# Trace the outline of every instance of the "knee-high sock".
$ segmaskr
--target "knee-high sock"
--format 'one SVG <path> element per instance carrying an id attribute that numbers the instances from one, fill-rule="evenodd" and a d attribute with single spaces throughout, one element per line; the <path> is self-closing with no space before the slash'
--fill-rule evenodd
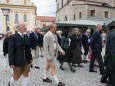
<path id="1" fill-rule="evenodd" d="M 56 74 L 55 76 L 54 74 L 53 78 L 57 85 L 58 85 L 59 81 Z"/>
<path id="2" fill-rule="evenodd" d="M 29 77 L 23 77 L 22 75 L 22 82 L 21 80 L 22 86 L 27 86 L 28 78 Z"/>
<path id="3" fill-rule="evenodd" d="M 86 55 L 83 55 L 83 60 L 86 60 Z"/>
<path id="4" fill-rule="evenodd" d="M 13 76 L 10 81 L 10 85 L 12 86 L 14 84 L 15 80 L 14 81 Z"/>
<path id="5" fill-rule="evenodd" d="M 48 78 L 47 77 L 48 71 L 46 70 L 44 70 L 44 79 Z"/>

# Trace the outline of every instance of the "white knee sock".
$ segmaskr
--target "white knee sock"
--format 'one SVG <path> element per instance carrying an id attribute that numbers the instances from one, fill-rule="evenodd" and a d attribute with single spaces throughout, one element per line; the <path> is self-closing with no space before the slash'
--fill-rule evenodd
<path id="1" fill-rule="evenodd" d="M 22 86 L 27 86 L 28 77 L 23 77 L 22 75 L 22 82 L 21 80 Z"/>
<path id="2" fill-rule="evenodd" d="M 14 84 L 15 80 L 14 81 L 13 76 L 10 81 L 10 85 L 12 86 Z"/>
<path id="3" fill-rule="evenodd" d="M 44 70 L 44 79 L 48 78 L 47 77 L 48 71 L 46 70 Z"/>
<path id="4" fill-rule="evenodd" d="M 54 74 L 53 78 L 57 85 L 58 85 L 59 81 L 56 74 L 55 76 Z"/>
<path id="5" fill-rule="evenodd" d="M 86 55 L 83 55 L 83 59 L 86 60 Z"/>

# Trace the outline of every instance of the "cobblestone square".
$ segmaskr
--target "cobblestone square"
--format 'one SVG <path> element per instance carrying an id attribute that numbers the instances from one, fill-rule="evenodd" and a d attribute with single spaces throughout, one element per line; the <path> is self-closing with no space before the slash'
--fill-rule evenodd
<path id="1" fill-rule="evenodd" d="M 59 69 L 59 64 L 57 60 L 56 62 L 57 68 L 57 72 L 59 79 L 60 80 L 66 84 L 66 86 L 105 86 L 105 84 L 101 84 L 100 81 L 101 75 L 100 77 L 99 70 L 97 67 L 96 70 L 98 70 L 98 73 L 90 73 L 88 72 L 89 64 L 83 64 L 84 67 L 82 68 L 76 67 L 75 70 L 76 68 L 76 73 L 71 73 L 70 69 L 69 71 L 69 67 L 66 62 L 65 64 L 64 62 L 64 66 L 65 70 L 63 71 Z M 45 83 L 42 82 L 43 76 L 43 70 L 46 59 L 45 61 L 45 57 L 43 58 L 40 57 L 38 60 L 38 65 L 40 66 L 40 70 L 38 69 L 31 69 L 28 83 L 28 86 L 56 86 L 56 85 L 53 81 L 51 84 Z M 4 60 L 2 52 L 2 42 L 0 39 L 0 86 L 8 86 L 8 83 L 12 75 L 12 73 L 11 68 L 10 70 L 9 68 L 7 73 L 3 73 L 2 71 L 4 62 Z M 21 86 L 20 81 L 20 80 L 17 82 L 16 82 L 15 86 Z M 50 74 L 49 75 L 50 79 L 52 79 L 53 80 Z M 104 55 L 104 52 L 103 53 Z"/>

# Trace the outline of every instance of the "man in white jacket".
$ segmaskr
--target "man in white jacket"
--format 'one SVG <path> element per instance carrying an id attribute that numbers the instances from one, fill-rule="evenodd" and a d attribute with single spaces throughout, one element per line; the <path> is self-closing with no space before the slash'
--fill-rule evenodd
<path id="1" fill-rule="evenodd" d="M 47 74 L 49 70 L 50 69 L 51 69 L 51 73 L 55 82 L 57 83 L 57 86 L 64 86 L 66 85 L 61 82 L 59 82 L 59 81 L 56 74 L 56 66 L 54 60 L 58 55 L 58 49 L 61 53 L 62 54 L 64 55 L 65 53 L 61 48 L 58 43 L 57 36 L 55 35 L 56 29 L 56 24 L 51 24 L 49 28 L 49 31 L 45 34 L 43 42 L 44 52 L 44 57 L 48 58 L 47 59 L 46 67 L 45 67 L 44 71 L 44 75 L 43 82 L 52 82 L 47 76 Z"/>

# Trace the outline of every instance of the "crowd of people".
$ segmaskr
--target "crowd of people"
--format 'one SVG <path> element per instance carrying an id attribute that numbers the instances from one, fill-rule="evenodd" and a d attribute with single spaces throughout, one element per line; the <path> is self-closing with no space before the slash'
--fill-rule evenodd
<path id="1" fill-rule="evenodd" d="M 25 23 L 22 22 L 17 25 L 16 30 L 17 28 L 17 32 L 13 35 L 11 31 L 8 31 L 5 38 L 4 37 L 3 48 L 3 52 L 5 60 L 4 65 L 4 72 L 7 72 L 6 66 L 9 64 L 10 68 L 12 68 L 13 75 L 11 79 L 8 84 L 8 86 L 12 86 L 15 82 L 15 81 L 19 80 L 20 76 L 23 75 L 23 77 L 21 77 L 22 81 L 22 86 L 26 86 L 28 79 L 28 75 L 30 71 L 30 67 L 31 68 L 41 69 L 38 65 L 40 55 L 45 58 L 47 62 L 46 62 L 43 74 L 43 82 L 47 82 L 51 83 L 52 81 L 47 75 L 49 71 L 50 70 L 52 76 L 54 81 L 56 82 L 57 86 L 65 86 L 64 82 L 59 81 L 58 76 L 56 72 L 56 66 L 55 59 L 59 60 L 60 65 L 60 69 L 65 71 L 65 69 L 63 65 L 66 61 L 67 62 L 71 72 L 74 73 L 76 72 L 75 67 L 79 67 L 84 68 L 83 63 L 88 64 L 86 63 L 90 63 L 89 66 L 89 72 L 96 72 L 98 71 L 94 70 L 95 65 L 99 67 L 100 71 L 100 75 L 102 75 L 101 82 L 103 83 L 107 83 L 107 86 L 115 86 L 115 74 L 114 76 L 115 68 L 115 52 L 114 45 L 115 35 L 114 37 L 115 30 L 111 31 L 108 36 L 108 38 L 107 38 L 105 33 L 102 29 L 102 25 L 100 24 L 97 25 L 92 34 L 90 29 L 87 29 L 85 33 L 81 35 L 79 28 L 74 28 L 71 32 L 69 29 L 65 29 L 62 31 L 57 31 L 57 27 L 56 24 L 51 24 L 48 29 L 47 32 L 41 32 L 39 28 L 40 27 L 35 27 L 33 31 L 33 32 L 28 31 L 27 32 Z M 106 52 L 104 58 L 101 56 L 102 49 L 106 44 L 106 39 L 107 41 Z M 104 62 L 105 63 L 107 64 L 105 66 Z"/>

